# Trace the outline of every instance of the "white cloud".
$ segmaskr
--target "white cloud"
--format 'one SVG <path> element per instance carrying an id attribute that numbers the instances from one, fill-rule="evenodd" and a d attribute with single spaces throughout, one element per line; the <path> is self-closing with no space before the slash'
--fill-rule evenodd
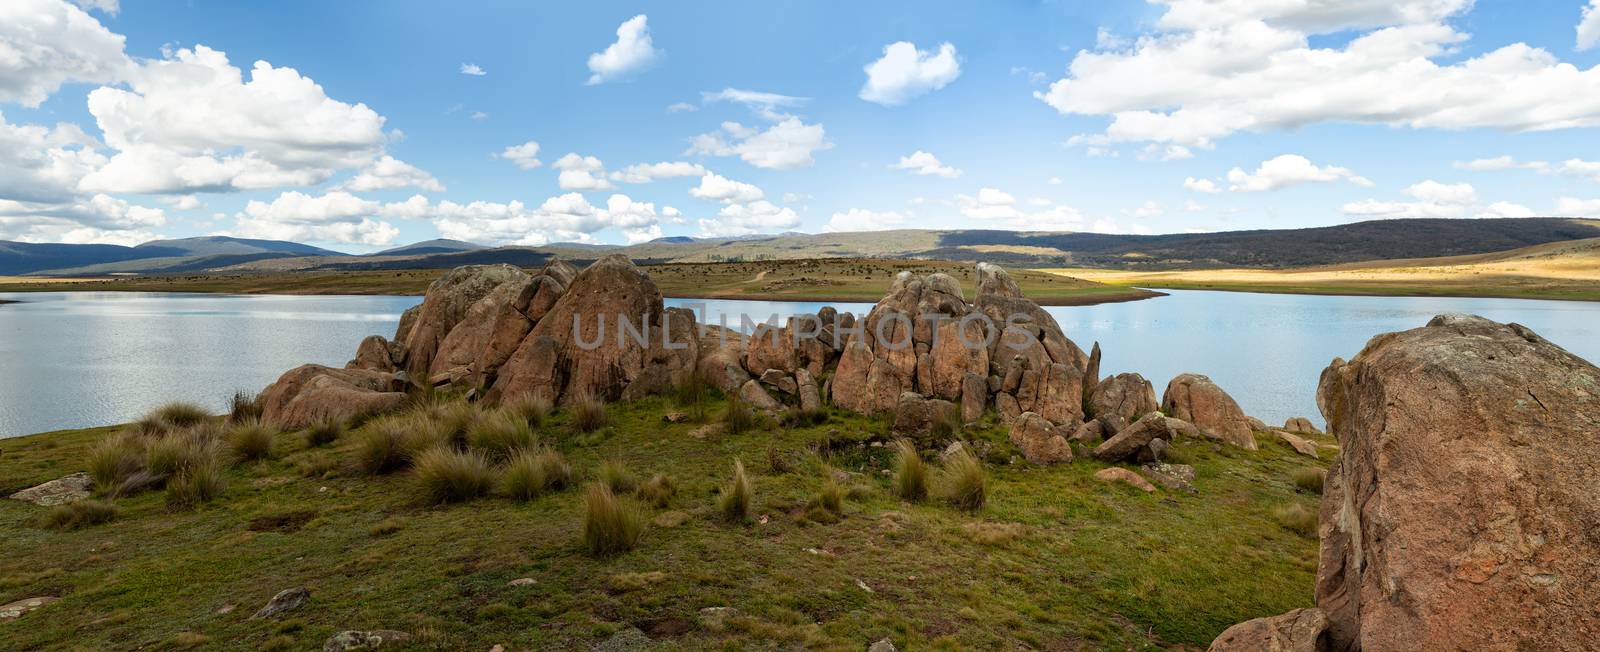
<path id="1" fill-rule="evenodd" d="M 594 234 L 606 229 L 617 229 L 630 243 L 646 241 L 660 236 L 659 220 L 663 216 L 676 220 L 680 213 L 667 206 L 658 212 L 653 203 L 638 202 L 625 195 L 612 194 L 603 208 L 593 205 L 580 193 L 572 192 L 546 199 L 539 207 L 531 208 L 519 201 L 504 203 L 477 201 L 465 204 L 443 201 L 431 205 L 421 197 L 415 197 L 405 206 L 389 204 L 382 207 L 380 214 L 432 219 L 442 237 L 498 245 L 537 246 L 557 242 L 598 242 Z"/>
<path id="2" fill-rule="evenodd" d="M 241 70 L 229 64 L 225 54 L 199 45 L 144 64 L 130 79 L 128 90 L 103 86 L 89 93 L 88 104 L 109 146 L 117 151 L 108 164 L 85 178 L 80 186 L 86 191 L 187 194 L 199 191 L 215 192 L 322 183 L 339 170 L 364 167 L 382 152 L 384 118 L 363 104 L 353 105 L 330 99 L 319 85 L 290 68 L 275 68 L 263 60 L 255 63 L 249 83 L 243 81 Z"/>
<path id="3" fill-rule="evenodd" d="M 687 102 L 679 102 L 670 105 L 665 109 L 668 113 L 691 112 L 698 111 L 698 106 Z"/>
<path id="4" fill-rule="evenodd" d="M 851 208 L 844 212 L 837 212 L 832 215 L 830 221 L 823 227 L 823 232 L 840 232 L 873 231 L 905 228 L 907 219 L 904 215 L 891 211 L 882 212 L 856 208 Z"/>
<path id="5" fill-rule="evenodd" d="M 1143 148 L 1139 153 L 1139 159 L 1144 160 L 1158 159 L 1164 161 L 1182 160 L 1193 158 L 1194 154 L 1190 148 L 1182 145 L 1162 145 L 1151 143 Z"/>
<path id="6" fill-rule="evenodd" d="M 475 111 L 470 114 L 470 118 L 475 121 L 479 121 L 480 122 L 488 119 L 490 116 L 487 112 L 479 111 Z"/>
<path id="7" fill-rule="evenodd" d="M 660 162 L 652 164 L 636 164 L 628 166 L 619 171 L 611 173 L 610 179 L 628 183 L 648 183 L 658 179 L 667 178 L 701 176 L 707 174 L 706 168 L 697 164 L 684 162 Z"/>
<path id="8" fill-rule="evenodd" d="M 540 167 L 543 163 L 537 158 L 540 148 L 539 142 L 528 141 L 522 144 L 506 147 L 503 151 L 492 156 L 509 161 L 521 169 L 528 170 Z"/>
<path id="9" fill-rule="evenodd" d="M 412 187 L 433 192 L 443 192 L 447 189 L 430 174 L 412 165 L 385 154 L 351 179 L 335 187 L 336 190 L 346 190 L 360 192 L 368 192 Z"/>
<path id="10" fill-rule="evenodd" d="M 86 10 L 96 10 L 111 15 L 115 15 L 120 11 L 119 0 L 72 0 L 72 3 Z"/>
<path id="11" fill-rule="evenodd" d="M 1446 61 L 1468 37 L 1442 22 L 1471 6 L 1470 0 L 1414 0 L 1406 2 L 1291 0 L 1256 2 L 1241 0 L 1163 0 L 1168 7 L 1159 24 L 1166 30 L 1142 36 L 1129 50 L 1080 51 L 1070 63 L 1069 74 L 1035 95 L 1062 113 L 1111 117 L 1103 136 L 1109 141 L 1147 141 L 1205 147 L 1234 132 L 1289 129 L 1325 121 L 1442 129 L 1496 128 L 1511 131 L 1533 131 L 1600 125 L 1600 68 L 1583 69 L 1561 61 L 1548 51 L 1517 42 L 1458 61 Z M 1311 47 L 1309 35 L 1344 29 L 1362 30 L 1353 38 L 1330 47 Z"/>
<path id="12" fill-rule="evenodd" d="M 804 124 L 799 117 L 787 117 L 765 130 L 732 122 L 723 122 L 721 131 L 702 134 L 694 138 L 686 155 L 738 156 L 752 166 L 763 168 L 786 169 L 814 165 L 813 152 L 832 148 L 833 144 L 826 139 L 822 124 Z"/>
<path id="13" fill-rule="evenodd" d="M 1541 174 L 1566 176 L 1600 182 L 1600 161 L 1589 161 L 1575 158 L 1557 162 L 1537 161 L 1519 161 L 1510 156 L 1502 156 L 1494 158 L 1481 159 L 1465 162 L 1458 161 L 1453 164 L 1455 168 L 1476 171 L 1494 171 L 1516 169 L 1533 170 Z"/>
<path id="14" fill-rule="evenodd" d="M 1160 203 L 1153 200 L 1147 200 L 1138 207 L 1126 212 L 1135 218 L 1144 219 L 1161 216 L 1165 212 L 1164 208 Z"/>
<path id="15" fill-rule="evenodd" d="M 892 169 L 907 170 L 914 174 L 926 176 L 938 176 L 946 178 L 956 178 L 962 175 L 962 170 L 942 164 L 936 156 L 923 150 L 917 150 L 910 155 L 901 157 L 898 163 L 888 166 Z"/>
<path id="16" fill-rule="evenodd" d="M 1061 185 L 1064 181 L 1058 177 L 1050 177 L 1047 182 L 1051 185 Z"/>
<path id="17" fill-rule="evenodd" d="M 714 218 L 699 219 L 699 225 L 702 235 L 713 237 L 738 236 L 785 231 L 797 227 L 800 223 L 800 218 L 794 210 L 786 207 L 781 208 L 765 200 L 747 203 L 733 204 L 723 207 Z"/>
<path id="18" fill-rule="evenodd" d="M 1562 197 L 1558 199 L 1556 211 L 1558 215 L 1569 217 L 1589 217 L 1600 216 L 1600 199 L 1582 199 L 1570 197 Z"/>
<path id="19" fill-rule="evenodd" d="M 1473 161 L 1457 161 L 1453 163 L 1454 168 L 1476 171 L 1492 171 L 1514 169 L 1526 169 L 1541 170 L 1548 167 L 1547 162 L 1539 161 L 1520 162 L 1507 154 L 1499 157 L 1471 160 Z"/>
<path id="20" fill-rule="evenodd" d="M 1302 155 L 1286 154 L 1262 162 L 1253 173 L 1247 173 L 1237 166 L 1228 172 L 1227 177 L 1232 192 L 1265 192 L 1312 182 L 1331 182 L 1343 179 L 1359 186 L 1368 187 L 1373 185 L 1371 181 L 1345 168 L 1332 166 L 1318 167 Z"/>
<path id="21" fill-rule="evenodd" d="M 626 77 L 647 67 L 659 57 L 660 52 L 653 47 L 651 35 L 648 30 L 646 15 L 640 14 L 622 23 L 616 30 L 617 40 L 602 51 L 590 55 L 587 64 L 592 74 L 585 84 L 594 85 Z"/>
<path id="22" fill-rule="evenodd" d="M 1210 194 L 1221 192 L 1221 190 L 1215 182 L 1209 179 L 1190 177 L 1186 177 L 1183 183 L 1183 188 L 1188 190 Z"/>
<path id="23" fill-rule="evenodd" d="M 770 121 L 780 121 L 791 116 L 783 110 L 800 106 L 808 102 L 809 98 L 784 95 L 775 93 L 738 89 L 729 87 L 717 92 L 701 92 L 702 102 L 708 104 L 716 102 L 730 102 L 745 106 Z"/>
<path id="24" fill-rule="evenodd" d="M 808 194 L 791 192 L 786 192 L 781 196 L 781 201 L 786 204 L 793 204 L 811 200 L 812 196 Z"/>
<path id="25" fill-rule="evenodd" d="M 7 0 L 0 3 L 0 102 L 17 102 L 30 107 L 37 107 L 63 84 L 69 82 L 113 83 L 123 80 L 135 65 L 124 53 L 124 37 L 108 30 L 81 8 L 60 0 Z M 93 4 L 100 8 L 115 11 L 115 2 Z"/>
<path id="26" fill-rule="evenodd" d="M 160 200 L 178 210 L 183 211 L 195 210 L 204 208 L 205 204 L 194 195 L 183 195 L 181 196 L 166 196 Z"/>
<path id="27" fill-rule="evenodd" d="M 1205 210 L 1205 206 L 1193 200 L 1186 200 L 1184 207 L 1185 212 L 1199 212 Z"/>
<path id="28" fill-rule="evenodd" d="M 765 198 L 765 193 L 760 188 L 750 184 L 731 180 L 713 173 L 708 173 L 701 177 L 699 185 L 689 190 L 689 194 L 696 198 L 719 201 L 730 204 L 741 204 L 753 202 Z"/>
<path id="29" fill-rule="evenodd" d="M 975 196 L 956 195 L 956 203 L 961 214 L 967 218 L 985 220 L 1010 219 L 1019 218 L 1023 214 L 1015 207 L 1016 201 L 1015 197 L 1008 193 L 991 187 L 982 187 Z"/>
<path id="30" fill-rule="evenodd" d="M 598 158 L 591 156 L 581 156 L 575 153 L 568 153 L 554 163 L 553 167 L 561 172 L 558 177 L 559 188 L 568 190 L 595 191 L 612 190 L 615 186 L 607 180 L 603 164 Z"/>
<path id="31" fill-rule="evenodd" d="M 960 75 L 960 61 L 954 46 L 949 43 L 941 44 L 936 54 L 920 50 L 911 42 L 901 41 L 884 46 L 882 57 L 863 68 L 869 78 L 858 94 L 861 99 L 887 106 L 901 105 L 916 97 L 944 87 Z"/>
<path id="32" fill-rule="evenodd" d="M 38 125 L 14 125 L 6 122 L 4 115 L 0 113 L 0 198 L 29 202 L 68 202 L 79 196 L 76 189 L 81 179 L 106 162 L 106 158 L 94 150 L 96 142 L 75 125 L 62 123 L 50 128 Z"/>
<path id="33" fill-rule="evenodd" d="M 1510 202 L 1501 201 L 1490 204 L 1483 212 L 1479 213 L 1476 217 L 1491 217 L 1514 218 L 1535 217 L 1536 213 L 1531 208 Z"/>
<path id="34" fill-rule="evenodd" d="M 55 203 L 25 202 L 0 198 L 0 240 L 16 240 L 34 242 L 133 244 L 154 239 L 148 228 L 164 226 L 167 220 L 164 210 L 137 205 L 103 194 Z"/>
<path id="35" fill-rule="evenodd" d="M 1591 181 L 1600 182 L 1600 162 L 1590 161 L 1579 159 L 1569 159 L 1554 165 L 1548 166 L 1543 172 L 1587 179 Z"/>
<path id="36" fill-rule="evenodd" d="M 1600 40 L 1600 0 L 1591 0 L 1582 10 L 1580 21 L 1576 27 L 1576 49 L 1581 50 L 1592 49 Z"/>
<path id="37" fill-rule="evenodd" d="M 1475 189 L 1468 183 L 1447 184 L 1431 180 L 1426 180 L 1405 188 L 1402 192 L 1416 201 L 1392 201 L 1366 200 L 1344 204 L 1342 210 L 1345 214 L 1360 217 L 1389 218 L 1441 218 L 1464 217 L 1473 213 L 1478 200 Z"/>
<path id="38" fill-rule="evenodd" d="M 418 217 L 418 203 L 426 204 L 425 198 L 416 196 L 406 202 L 385 205 L 341 191 L 332 191 L 320 196 L 314 196 L 295 191 L 283 192 L 270 202 L 251 200 L 235 218 L 235 225 L 226 234 L 240 237 L 327 242 L 367 245 L 389 245 L 400 233 L 396 226 L 375 217 Z"/>
<path id="39" fill-rule="evenodd" d="M 474 63 L 462 63 L 460 66 L 460 73 L 464 75 L 475 76 L 483 76 L 488 73 L 481 67 Z"/>

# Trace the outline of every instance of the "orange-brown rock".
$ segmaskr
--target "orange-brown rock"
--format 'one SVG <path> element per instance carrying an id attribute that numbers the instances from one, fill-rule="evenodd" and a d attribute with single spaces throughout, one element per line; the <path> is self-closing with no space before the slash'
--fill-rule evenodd
<path id="1" fill-rule="evenodd" d="M 1162 410 L 1170 416 L 1190 422 L 1205 434 L 1248 450 L 1257 450 L 1251 422 L 1233 398 L 1206 376 L 1198 374 L 1187 373 L 1178 375 L 1170 381 L 1163 395 Z"/>
<path id="2" fill-rule="evenodd" d="M 409 323 L 403 318 L 395 340 L 404 348 L 406 369 L 414 376 L 420 378 L 429 376 L 433 366 L 433 359 L 441 344 L 455 327 L 466 317 L 475 304 L 504 283 L 525 279 L 528 275 L 519 269 L 508 265 L 475 265 L 454 268 L 431 283 L 415 316 Z"/>
<path id="3" fill-rule="evenodd" d="M 1159 409 L 1153 387 L 1147 380 L 1137 373 L 1122 373 L 1104 379 L 1097 384 L 1089 406 L 1089 414 L 1097 418 L 1108 415 L 1115 415 L 1132 422 Z"/>
<path id="4" fill-rule="evenodd" d="M 1292 433 L 1301 435 L 1322 434 L 1310 420 L 1304 417 L 1293 417 L 1286 420 L 1283 430 Z"/>
<path id="5" fill-rule="evenodd" d="M 1155 491 L 1155 487 L 1146 479 L 1137 473 L 1128 469 L 1119 467 L 1109 467 L 1096 472 L 1093 477 L 1097 480 L 1104 482 L 1121 482 L 1127 484 L 1147 493 Z"/>
<path id="6" fill-rule="evenodd" d="M 405 402 L 404 384 L 394 374 L 362 369 L 338 369 L 317 365 L 303 365 L 287 372 L 260 393 L 264 423 L 285 430 L 302 428 L 323 420 L 344 421 L 359 415 L 376 414 L 396 409 Z"/>
<path id="7" fill-rule="evenodd" d="M 1250 620 L 1231 626 L 1215 639 L 1207 652 L 1321 652 L 1325 649 L 1323 640 L 1327 625 L 1327 618 L 1322 610 L 1315 608 L 1293 610 L 1280 615 Z"/>
<path id="8" fill-rule="evenodd" d="M 1521 326 L 1464 315 L 1441 315 L 1419 329 L 1376 336 L 1349 363 L 1337 360 L 1322 374 L 1317 403 L 1342 447 L 1326 483 L 1320 518 L 1321 551 L 1315 598 L 1329 619 L 1329 649 L 1337 651 L 1530 650 L 1562 652 L 1594 649 L 1600 638 L 1600 542 L 1600 370 Z"/>
<path id="9" fill-rule="evenodd" d="M 396 363 L 394 359 L 397 347 L 393 345 L 385 338 L 379 335 L 372 335 L 362 340 L 358 347 L 356 355 L 346 366 L 347 369 L 358 369 L 387 372 L 392 372 L 396 370 Z"/>
<path id="10" fill-rule="evenodd" d="M 1037 329 L 1035 335 L 1049 354 L 1051 361 L 1070 365 L 1082 372 L 1088 368 L 1088 357 L 1076 344 L 1066 337 L 1053 317 L 1036 303 L 1025 298 L 1019 287 L 1000 266 L 981 262 L 976 265 L 977 287 L 973 308 L 985 315 L 1002 331 L 1009 324 L 1027 324 Z M 999 342 L 990 355 L 999 359 Z"/>
<path id="11" fill-rule="evenodd" d="M 1070 462 L 1073 458 L 1071 448 L 1054 423 L 1040 415 L 1030 412 L 1024 412 L 1013 421 L 1008 437 L 1012 444 L 1018 447 L 1029 462 L 1042 465 Z"/>

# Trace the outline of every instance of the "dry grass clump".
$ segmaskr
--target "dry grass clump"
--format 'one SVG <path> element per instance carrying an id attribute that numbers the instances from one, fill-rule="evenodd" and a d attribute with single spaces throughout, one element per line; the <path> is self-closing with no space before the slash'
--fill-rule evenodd
<path id="1" fill-rule="evenodd" d="M 1002 545 L 1018 538 L 1024 534 L 1024 527 L 1018 523 L 975 522 L 962 525 L 962 532 L 973 542 L 981 545 L 992 546 Z"/>
<path id="2" fill-rule="evenodd" d="M 587 489 L 584 496 L 585 514 L 583 529 L 584 546 L 590 554 L 599 557 L 614 555 L 635 548 L 644 530 L 645 517 L 637 507 L 627 504 L 616 496 L 607 485 L 592 482 Z"/>
<path id="3" fill-rule="evenodd" d="M 986 503 L 986 475 L 982 462 L 967 449 L 966 445 L 958 445 L 952 452 L 945 456 L 941 473 L 941 497 L 956 507 L 970 511 L 979 509 Z"/>
<path id="4" fill-rule="evenodd" d="M 226 434 L 227 443 L 235 459 L 242 461 L 252 461 L 271 458 L 274 431 L 258 421 L 238 421 Z"/>
<path id="5" fill-rule="evenodd" d="M 571 406 L 571 425 L 579 431 L 585 433 L 593 432 L 605 426 L 608 421 L 608 415 L 605 403 L 593 395 L 585 391 L 575 397 Z"/>
<path id="6" fill-rule="evenodd" d="M 531 448 L 535 442 L 535 437 L 526 420 L 519 416 L 505 412 L 483 415 L 470 426 L 467 432 L 467 441 L 473 448 L 483 451 L 490 459 L 503 460 L 508 458 L 516 451 Z"/>
<path id="7" fill-rule="evenodd" d="M 503 411 L 520 419 L 528 426 L 535 429 L 542 427 L 554 409 L 549 400 L 543 397 L 531 394 L 524 394 L 505 402 L 502 406 Z"/>
<path id="8" fill-rule="evenodd" d="M 492 475 L 488 460 L 478 451 L 460 451 L 445 447 L 434 447 L 420 454 L 415 460 L 414 472 L 418 490 L 423 501 L 429 504 L 441 504 L 466 501 L 487 495 L 492 487 Z"/>
<path id="9" fill-rule="evenodd" d="M 731 435 L 738 435 L 753 429 L 756 424 L 756 418 L 751 408 L 735 394 L 729 396 L 727 404 L 721 417 L 721 421 L 725 433 Z"/>
<path id="10" fill-rule="evenodd" d="M 354 464 L 358 471 L 371 475 L 385 474 L 407 468 L 420 451 L 444 445 L 432 421 L 421 415 L 407 417 L 385 417 L 366 424 L 358 434 L 356 440 Z"/>
<path id="11" fill-rule="evenodd" d="M 954 405 L 950 405 L 937 411 L 933 418 L 931 434 L 936 441 L 944 441 L 957 438 L 961 435 L 964 427 L 959 407 Z"/>
<path id="12" fill-rule="evenodd" d="M 916 447 L 909 439 L 898 439 L 892 445 L 894 455 L 893 468 L 893 488 L 896 495 L 906 500 L 917 501 L 926 498 L 928 494 L 928 473 L 926 464 Z"/>
<path id="13" fill-rule="evenodd" d="M 181 402 L 173 402 L 163 405 L 154 411 L 148 416 L 175 429 L 188 428 L 195 426 L 211 418 L 211 414 L 204 408 L 191 403 Z"/>
<path id="14" fill-rule="evenodd" d="M 617 494 L 623 494 L 634 491 L 638 484 L 638 480 L 622 462 L 615 460 L 605 460 L 598 468 L 596 472 L 597 479 Z"/>
<path id="15" fill-rule="evenodd" d="M 622 593 L 639 590 L 665 581 L 669 577 L 666 573 L 659 571 L 648 571 L 646 572 L 633 572 L 621 573 L 610 576 L 607 583 L 611 591 L 615 593 Z"/>
<path id="16" fill-rule="evenodd" d="M 1317 537 L 1318 516 L 1316 512 L 1297 503 L 1291 503 L 1282 505 L 1273 509 L 1272 516 L 1284 527 L 1305 537 L 1312 538 Z"/>
<path id="17" fill-rule="evenodd" d="M 657 473 L 649 480 L 639 485 L 637 492 L 638 497 L 646 503 L 658 509 L 667 507 L 676 492 L 676 486 L 669 476 Z"/>
<path id="18" fill-rule="evenodd" d="M 1302 467 L 1292 472 L 1293 483 L 1300 489 L 1316 494 L 1322 494 L 1326 473 L 1322 469 L 1307 467 Z"/>
<path id="19" fill-rule="evenodd" d="M 680 407 L 687 409 L 692 420 L 698 422 L 704 421 L 706 417 L 706 404 L 712 392 L 710 381 L 696 368 L 689 374 L 674 384 L 671 396 L 674 403 Z"/>
<path id="20" fill-rule="evenodd" d="M 547 448 L 517 451 L 502 468 L 501 487 L 502 494 L 517 500 L 531 500 L 545 493 L 562 489 L 570 483 L 571 469 L 559 452 Z"/>
<path id="21" fill-rule="evenodd" d="M 241 391 L 236 391 L 230 399 L 228 417 L 229 423 L 242 423 L 259 421 L 263 414 L 264 409 L 258 394 Z"/>
<path id="22" fill-rule="evenodd" d="M 96 487 L 100 492 L 110 494 L 114 492 L 136 474 L 145 472 L 143 436 L 131 431 L 109 436 L 94 447 L 89 454 L 89 473 Z"/>
<path id="23" fill-rule="evenodd" d="M 785 450 L 774 444 L 769 444 L 766 450 L 766 459 L 768 466 L 770 472 L 775 475 L 788 473 L 795 470 L 796 463 L 792 456 Z"/>
<path id="24" fill-rule="evenodd" d="M 819 507 L 835 514 L 842 514 L 844 497 L 846 493 L 844 489 L 830 474 L 824 481 L 818 493 L 811 501 L 810 506 Z"/>
<path id="25" fill-rule="evenodd" d="M 723 519 L 729 522 L 738 523 L 746 522 L 751 516 L 753 497 L 753 485 L 747 474 L 744 466 L 740 460 L 735 460 L 733 477 L 729 486 L 725 488 L 720 499 L 719 511 Z"/>
<path id="26" fill-rule="evenodd" d="M 332 444 L 344 436 L 345 432 L 345 426 L 343 422 L 330 419 L 323 419 L 313 424 L 305 430 L 305 436 L 308 447 L 318 447 Z"/>
<path id="27" fill-rule="evenodd" d="M 226 488 L 225 470 L 214 455 L 179 470 L 166 481 L 166 501 L 169 507 L 175 509 L 190 509 L 211 501 L 220 496 Z"/>
<path id="28" fill-rule="evenodd" d="M 47 529 L 60 530 L 75 530 L 81 528 L 110 522 L 117 517 L 119 510 L 116 505 L 109 501 L 91 500 L 81 500 L 55 506 L 41 519 L 40 526 Z"/>
<path id="29" fill-rule="evenodd" d="M 481 415 L 475 405 L 457 400 L 433 402 L 419 413 L 430 422 L 431 426 L 441 443 L 459 448 L 466 445 L 468 431 Z"/>

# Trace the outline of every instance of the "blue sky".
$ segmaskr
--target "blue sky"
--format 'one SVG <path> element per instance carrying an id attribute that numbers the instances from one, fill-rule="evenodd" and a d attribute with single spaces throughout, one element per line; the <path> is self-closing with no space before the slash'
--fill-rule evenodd
<path id="1" fill-rule="evenodd" d="M 216 233 L 294 239 L 359 253 L 444 235 L 491 244 L 566 241 L 623 243 L 661 236 L 890 228 L 985 228 L 1157 233 L 1330 225 L 1364 218 L 1600 215 L 1600 166 L 1593 126 L 1600 123 L 1600 12 L 1587 21 L 1585 2 L 1215 0 L 1103 3 L 680 3 L 174 2 L 15 0 L 0 10 L 0 48 L 27 53 L 20 61 L 0 61 L 0 175 L 0 239 L 118 243 Z M 681 176 L 628 175 L 629 165 L 657 164 Z"/>

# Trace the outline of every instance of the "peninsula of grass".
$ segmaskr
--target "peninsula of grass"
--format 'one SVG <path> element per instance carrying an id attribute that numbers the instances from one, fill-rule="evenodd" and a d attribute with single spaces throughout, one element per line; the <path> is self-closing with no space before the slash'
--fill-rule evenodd
<path id="1" fill-rule="evenodd" d="M 501 430 L 516 411 L 423 403 L 406 414 L 370 420 L 317 447 L 302 432 L 274 432 L 265 451 L 255 435 L 220 435 L 218 494 L 177 506 L 155 489 L 98 497 L 93 519 L 0 499 L 0 603 L 41 595 L 61 599 L 0 627 L 0 649 L 315 649 L 339 630 L 391 629 L 413 636 L 403 649 L 589 649 L 625 629 L 636 628 L 665 645 L 685 649 L 807 648 L 857 650 L 887 636 L 903 649 L 1201 649 L 1231 623 L 1311 605 L 1317 544 L 1289 514 L 1315 512 L 1318 497 L 1299 479 L 1322 465 L 1263 435 L 1260 452 L 1182 440 L 1175 448 L 1198 469 L 1197 493 L 1143 492 L 1091 478 L 1104 464 L 1083 460 L 1046 468 L 1022 462 L 991 414 L 980 429 L 963 433 L 973 454 L 954 461 L 926 441 L 918 454 L 926 463 L 928 491 L 909 501 L 899 497 L 896 451 L 880 420 L 831 410 L 814 425 L 787 427 L 764 422 L 727 434 L 718 421 L 727 404 L 711 392 L 705 422 L 667 423 L 662 416 L 684 408 L 666 397 L 608 405 L 606 424 L 586 433 L 567 408 L 540 415 L 532 439 L 512 437 L 520 452 L 492 460 L 465 437 L 449 437 L 429 422 L 485 419 Z M 0 440 L 0 491 L 7 493 L 88 468 L 91 452 L 125 428 L 107 427 Z M 311 591 L 307 606 L 270 619 L 249 618 L 279 591 L 298 587 Z M 389 433 L 409 443 L 374 466 L 368 446 Z M 635 491 L 612 490 L 621 469 L 646 482 Z M 200 423 L 192 432 L 227 432 L 220 424 Z M 789 461 L 776 471 L 764 462 L 775 455 Z M 136 446 L 128 454 L 129 470 L 141 465 Z M 223 455 L 236 444 L 251 454 Z"/>

